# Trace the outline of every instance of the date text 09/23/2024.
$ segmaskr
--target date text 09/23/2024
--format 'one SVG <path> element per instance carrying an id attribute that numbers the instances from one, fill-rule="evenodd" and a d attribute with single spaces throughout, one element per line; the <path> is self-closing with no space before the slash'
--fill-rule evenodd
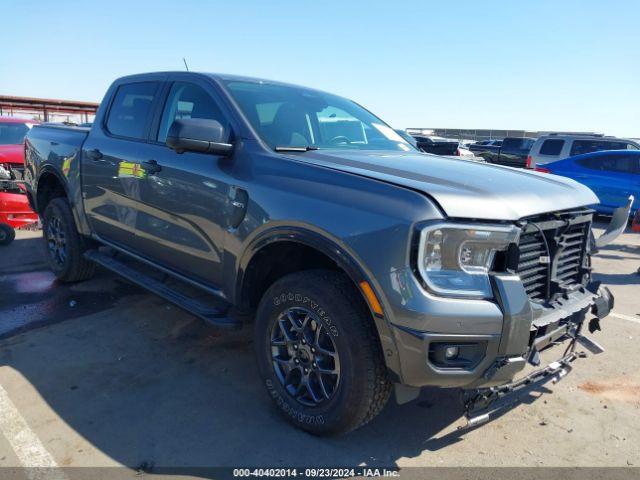
<path id="1" fill-rule="evenodd" d="M 233 469 L 233 476 L 238 478 L 253 477 L 262 477 L 285 478 L 293 477 L 312 478 L 338 478 L 361 477 L 399 477 L 400 473 L 398 469 L 362 467 L 330 468 L 313 468 L 308 467 L 303 469 L 293 468 L 273 468 Z"/>

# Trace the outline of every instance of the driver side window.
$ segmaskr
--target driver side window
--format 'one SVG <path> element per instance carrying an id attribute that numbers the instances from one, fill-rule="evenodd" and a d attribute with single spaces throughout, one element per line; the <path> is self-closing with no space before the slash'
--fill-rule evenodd
<path id="1" fill-rule="evenodd" d="M 183 82 L 175 82 L 172 86 L 166 101 L 157 137 L 157 141 L 162 143 L 166 142 L 167 135 L 172 123 L 177 119 L 194 118 L 217 120 L 224 128 L 228 135 L 230 131 L 229 125 L 218 106 L 211 96 L 203 89 L 199 86 L 194 84 Z"/>

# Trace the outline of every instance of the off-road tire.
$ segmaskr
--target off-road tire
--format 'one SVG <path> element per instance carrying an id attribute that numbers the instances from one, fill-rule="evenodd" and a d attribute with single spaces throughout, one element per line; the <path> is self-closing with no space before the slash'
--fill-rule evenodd
<path id="1" fill-rule="evenodd" d="M 86 240 L 78 233 L 71 209 L 66 198 L 58 197 L 51 200 L 45 209 L 43 217 L 43 235 L 45 252 L 49 266 L 60 282 L 76 282 L 88 279 L 94 275 L 96 267 L 94 263 L 87 260 L 83 255 L 87 249 Z M 64 261 L 55 261 L 49 250 L 49 242 L 47 235 L 50 224 L 57 218 L 57 223 L 64 236 L 66 252 Z"/>
<path id="2" fill-rule="evenodd" d="M 10 225 L 2 223 L 4 224 L 0 224 L 0 246 L 4 246 L 8 245 L 14 241 L 15 237 L 15 231 Z"/>
<path id="3" fill-rule="evenodd" d="M 391 391 L 391 384 L 388 378 L 381 347 L 371 315 L 359 292 L 344 274 L 327 270 L 310 270 L 287 275 L 274 283 L 262 297 L 257 311 L 255 329 L 255 344 L 260 374 L 269 394 L 282 414 L 293 424 L 313 434 L 320 435 L 344 434 L 362 426 L 378 415 L 388 401 Z M 286 390 L 276 372 L 272 355 L 272 330 L 279 317 L 291 308 L 302 308 L 314 312 L 330 335 L 339 357 L 340 376 L 332 396 L 323 404 L 311 406 L 303 405 Z"/>

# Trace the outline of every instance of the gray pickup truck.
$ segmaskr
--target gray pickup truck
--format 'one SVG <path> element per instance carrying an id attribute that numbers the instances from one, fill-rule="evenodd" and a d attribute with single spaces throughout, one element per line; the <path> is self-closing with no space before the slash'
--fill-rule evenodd
<path id="1" fill-rule="evenodd" d="M 252 323 L 259 370 L 268 394 L 288 420 L 314 434 L 341 434 L 367 423 L 381 411 L 394 388 L 399 403 L 414 399 L 422 386 L 459 387 L 466 392 L 464 408 L 472 423 L 484 419 L 518 389 L 563 374 L 578 355 L 574 342 L 584 337 L 583 323 L 595 330 L 612 307 L 611 293 L 591 280 L 590 256 L 592 211 L 586 207 L 599 201 L 589 189 L 567 178 L 422 154 L 379 118 L 350 100 L 315 90 L 266 80 L 188 72 L 132 75 L 115 81 L 106 94 L 91 128 L 46 125 L 33 127 L 26 139 L 26 178 L 31 205 L 41 216 L 49 264 L 61 282 L 89 279 L 97 263 L 146 288 L 217 327 L 236 328 Z M 551 364 L 541 367 L 539 352 L 564 340 L 570 343 Z"/>

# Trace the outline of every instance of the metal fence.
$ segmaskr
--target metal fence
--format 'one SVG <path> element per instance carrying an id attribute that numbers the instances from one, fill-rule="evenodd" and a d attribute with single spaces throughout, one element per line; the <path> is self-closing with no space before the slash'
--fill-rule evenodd
<path id="1" fill-rule="evenodd" d="M 73 121 L 79 123 L 92 121 L 99 104 L 94 102 L 75 101 L 69 100 L 48 99 L 0 95 L 0 116 L 18 116 L 27 115 L 35 119 L 43 121 Z"/>

